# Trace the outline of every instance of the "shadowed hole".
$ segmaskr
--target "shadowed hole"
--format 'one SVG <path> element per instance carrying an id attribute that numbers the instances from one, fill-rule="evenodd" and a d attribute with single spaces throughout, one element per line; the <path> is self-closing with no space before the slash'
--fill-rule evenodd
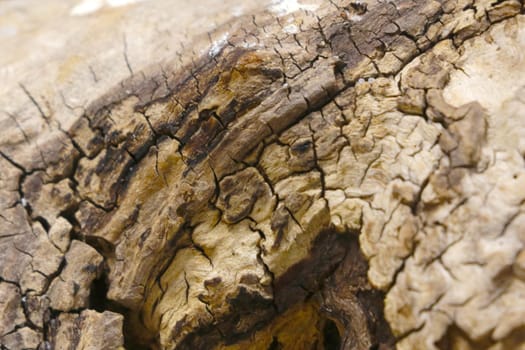
<path id="1" fill-rule="evenodd" d="M 324 326 L 323 331 L 323 344 L 325 350 L 336 350 L 340 349 L 341 345 L 341 338 L 339 332 L 335 323 L 331 319 L 327 319 Z"/>

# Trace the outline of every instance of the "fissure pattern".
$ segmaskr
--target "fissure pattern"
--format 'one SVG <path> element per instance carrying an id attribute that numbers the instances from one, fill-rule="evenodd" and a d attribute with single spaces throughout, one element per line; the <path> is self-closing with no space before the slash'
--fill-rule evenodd
<path id="1" fill-rule="evenodd" d="M 123 323 L 127 346 L 151 348 L 321 348 L 368 349 L 511 348 L 523 346 L 524 270 L 524 145 L 505 140 L 507 134 L 517 140 L 525 136 L 522 115 L 525 74 L 517 67 L 514 86 L 498 75 L 485 79 L 480 53 L 508 65 L 525 45 L 523 5 L 520 1 L 339 1 L 319 2 L 317 7 L 279 15 L 268 11 L 238 18 L 210 35 L 211 49 L 182 70 L 169 62 L 136 71 L 125 58 L 131 77 L 88 106 L 70 128 L 63 128 L 42 100 L 21 84 L 24 94 L 48 127 L 50 138 L 35 145 L 19 124 L 24 141 L 20 145 L 0 144 L 0 249 L 0 343 L 3 349 L 118 347 L 124 345 Z M 478 81 L 514 90 L 505 94 L 468 96 Z M 10 112 L 5 119 L 17 123 L 17 116 Z"/>

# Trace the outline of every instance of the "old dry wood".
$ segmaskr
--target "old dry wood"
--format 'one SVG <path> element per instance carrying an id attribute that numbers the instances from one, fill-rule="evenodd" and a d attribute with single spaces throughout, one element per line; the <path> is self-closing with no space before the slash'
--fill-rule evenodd
<path id="1" fill-rule="evenodd" d="M 246 349 L 525 349 L 525 213 L 525 21 L 523 2 L 515 0 L 367 1 L 326 0 L 257 2 L 225 1 L 154 1 L 115 8 L 108 5 L 91 14 L 67 1 L 32 2 L 0 2 L 0 33 L 2 42 L 0 110 L 0 348 L 5 349 Z"/>

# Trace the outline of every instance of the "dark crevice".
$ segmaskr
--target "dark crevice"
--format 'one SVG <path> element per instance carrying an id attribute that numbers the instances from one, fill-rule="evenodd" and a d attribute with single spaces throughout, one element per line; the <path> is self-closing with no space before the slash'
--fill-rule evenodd
<path id="1" fill-rule="evenodd" d="M 98 312 L 102 312 L 107 310 L 108 302 L 106 297 L 109 287 L 106 273 L 102 273 L 101 276 L 96 279 L 92 282 L 89 299 L 89 308 L 97 311 Z"/>
<path id="2" fill-rule="evenodd" d="M 144 330 L 137 328 L 135 321 L 138 317 L 139 311 L 129 309 L 107 298 L 107 294 L 109 289 L 109 285 L 108 270 L 106 266 L 98 278 L 93 281 L 90 289 L 89 304 L 89 308 L 101 313 L 105 311 L 109 311 L 123 315 L 124 321 L 123 329 L 124 341 L 124 345 L 126 349 L 148 350 L 154 348 L 143 344 L 150 338 L 150 335 L 145 336 Z"/>
<path id="3" fill-rule="evenodd" d="M 331 319 L 327 319 L 323 328 L 323 342 L 324 350 L 339 350 L 341 346 L 341 336 L 338 329 L 336 324 Z"/>
<path id="4" fill-rule="evenodd" d="M 282 347 L 277 337 L 275 335 L 272 339 L 272 341 L 269 346 L 268 349 L 269 350 L 278 350 L 282 349 Z"/>
<path id="5" fill-rule="evenodd" d="M 50 228 L 50 225 L 48 221 L 44 218 L 40 216 L 36 217 L 32 220 L 39 222 L 42 226 L 46 232 L 48 232 Z"/>
<path id="6" fill-rule="evenodd" d="M 65 219 L 72 225 L 72 229 L 70 235 L 72 240 L 75 239 L 80 240 L 84 240 L 80 233 L 80 224 L 76 218 L 75 215 L 78 209 L 78 205 L 76 206 L 72 206 L 69 208 L 59 213 L 59 216 L 64 218 Z"/>

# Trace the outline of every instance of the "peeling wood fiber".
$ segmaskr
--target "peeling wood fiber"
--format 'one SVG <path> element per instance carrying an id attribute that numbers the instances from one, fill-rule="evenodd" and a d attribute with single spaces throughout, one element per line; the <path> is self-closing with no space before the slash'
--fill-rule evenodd
<path id="1" fill-rule="evenodd" d="M 0 74 L 6 76 L 8 89 L 0 90 L 0 325 L 0 349 L 75 349 L 124 348 L 165 349 L 520 349 L 525 347 L 525 142 L 525 21 L 523 0 L 345 1 L 341 0 L 279 1 L 257 4 L 205 1 L 209 8 L 195 8 L 179 18 L 169 1 L 154 0 L 117 8 L 106 6 L 83 18 L 65 18 L 63 25 L 96 36 L 99 29 L 82 29 L 78 23 L 95 23 L 102 28 L 117 24 L 120 32 L 110 41 L 67 47 L 52 54 L 43 48 L 49 70 L 36 80 L 31 70 L 17 74 L 38 57 L 18 58 L 13 39 L 0 38 L 13 50 L 0 63 Z M 141 10 L 160 20 L 156 26 L 142 19 Z M 184 25 L 196 32 L 181 37 L 176 27 Z M 16 13 L 16 5 L 0 3 L 8 14 Z M 64 12 L 66 6 L 51 2 L 49 7 Z M 44 34 L 60 28 L 41 26 Z"/>

